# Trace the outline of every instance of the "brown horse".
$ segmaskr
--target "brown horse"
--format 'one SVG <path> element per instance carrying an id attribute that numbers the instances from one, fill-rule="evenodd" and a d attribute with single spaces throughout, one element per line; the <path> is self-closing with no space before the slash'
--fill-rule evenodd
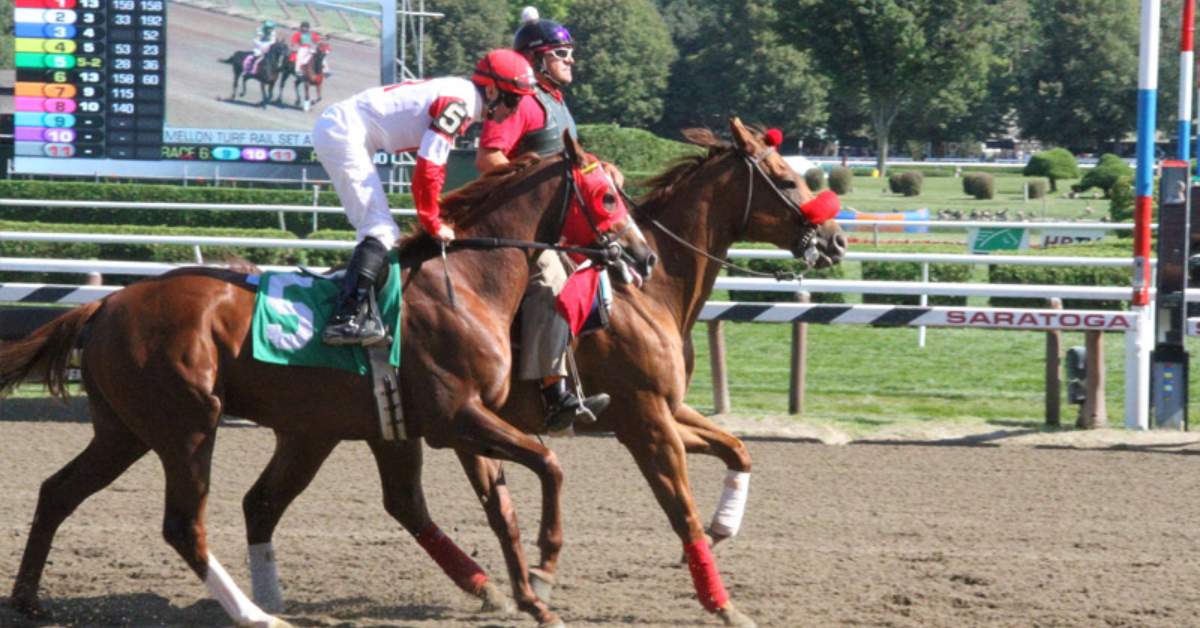
<path id="1" fill-rule="evenodd" d="M 39 581 L 57 528 L 84 499 L 111 483 L 150 449 L 160 458 L 167 479 L 163 535 L 238 625 L 270 626 L 281 623 L 248 600 L 207 548 L 204 514 L 215 437 L 221 414 L 249 417 L 275 430 L 327 439 L 376 439 L 380 434 L 368 378 L 335 369 L 278 366 L 254 360 L 250 346 L 250 324 L 256 289 L 248 275 L 222 270 L 193 268 L 170 272 L 78 308 L 0 350 L 0 393 L 6 392 L 31 374 L 40 374 L 51 392 L 63 396 L 67 362 L 74 347 L 81 348 L 83 379 L 92 414 L 94 437 L 85 450 L 43 484 L 10 603 L 28 613 L 37 613 Z M 510 363 L 509 330 L 529 275 L 532 253 L 521 248 L 462 249 L 442 263 L 432 240 L 424 235 L 408 239 L 400 251 L 406 262 L 401 367 L 404 410 L 412 434 L 435 447 L 453 447 L 461 456 L 492 455 L 524 465 L 541 479 L 545 517 L 558 521 L 562 469 L 551 451 L 494 414 L 508 396 Z M 562 226 L 585 220 L 615 234 L 642 264 L 653 258 L 608 180 L 572 140 L 563 155 L 543 160 L 529 159 L 471 185 L 445 202 L 445 213 L 461 237 L 491 237 L 557 243 Z M 515 565 L 511 580 L 520 607 L 544 625 L 562 624 L 530 588 L 525 565 Z M 470 561 L 450 547 L 427 515 L 418 539 L 443 567 Z M 456 307 L 448 302 L 446 275 L 453 278 Z M 408 458 L 406 472 L 417 474 L 421 458 Z M 420 496 L 419 483 L 405 488 Z"/>
<path id="2" fill-rule="evenodd" d="M 732 499 L 744 502 L 751 462 L 742 442 L 683 402 L 692 366 L 689 336 L 721 268 L 714 258 L 723 258 L 735 240 L 770 241 L 821 268 L 838 262 L 845 252 L 845 239 L 835 221 L 811 226 L 790 207 L 813 198 L 804 181 L 735 118 L 731 122 L 734 146 L 719 142 L 709 132 L 687 132 L 689 139 L 709 149 L 707 154 L 689 159 L 655 179 L 638 217 L 641 227 L 662 257 L 663 264 L 641 289 L 617 288 L 611 329 L 584 337 L 578 344 L 580 367 L 588 390 L 610 392 L 614 404 L 595 424 L 581 429 L 614 432 L 634 457 L 685 547 L 704 542 L 705 534 L 688 485 L 685 451 L 718 456 L 729 469 L 730 480 L 742 483 Z M 273 608 L 283 607 L 270 539 L 286 507 L 303 491 L 338 441 L 308 434 L 279 432 L 273 459 L 243 500 L 256 599 Z M 524 562 L 516 522 L 499 464 L 476 456 L 460 458 L 484 505 L 508 563 Z M 423 524 L 410 513 L 425 510 L 409 486 L 419 486 L 419 478 L 405 478 L 406 470 L 420 467 L 409 459 L 420 451 L 410 443 L 406 449 L 372 443 L 384 488 L 385 508 L 410 531 Z M 751 623 L 716 592 L 722 587 L 714 565 L 698 565 L 692 572 L 703 603 L 729 623 Z M 540 535 L 541 563 L 533 575 L 544 600 L 556 569 L 562 536 L 557 520 L 544 520 Z M 526 431 L 539 430 L 540 409 L 533 386 L 518 384 L 501 414 Z M 736 532 L 741 516 L 740 503 L 721 503 L 735 510 L 710 531 L 715 541 Z M 759 155 L 759 171 L 751 163 Z"/>
<path id="3" fill-rule="evenodd" d="M 282 100 L 284 86 L 290 76 L 294 81 L 294 88 L 296 100 L 296 105 L 308 112 L 312 105 L 322 100 L 322 86 L 326 76 L 327 59 L 331 53 L 331 45 L 322 42 L 299 71 L 293 71 L 290 67 L 281 74 L 279 81 L 279 99 Z M 311 99 L 310 86 L 316 87 L 316 99 Z M 303 85 L 304 97 L 300 98 L 300 90 Z"/>

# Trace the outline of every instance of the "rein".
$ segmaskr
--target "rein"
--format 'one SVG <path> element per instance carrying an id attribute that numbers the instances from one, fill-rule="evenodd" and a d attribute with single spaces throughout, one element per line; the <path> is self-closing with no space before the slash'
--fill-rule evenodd
<path id="1" fill-rule="evenodd" d="M 758 172 L 780 199 L 810 228 L 801 239 L 800 248 L 806 248 L 815 236 L 815 229 L 794 201 L 781 191 L 762 169 L 760 163 L 764 158 L 774 151 L 774 147 L 768 147 L 755 156 L 741 155 L 747 165 L 748 177 L 748 188 L 743 217 L 735 240 L 740 239 L 748 226 L 752 205 L 754 185 L 754 173 Z M 738 266 L 726 259 L 719 258 L 697 247 L 669 229 L 656 218 L 645 217 L 650 223 L 679 244 L 726 269 L 754 277 L 769 278 L 779 281 L 799 281 L 803 279 L 803 274 L 789 271 L 779 270 L 769 273 L 762 272 Z M 641 213 L 641 207 L 622 189 L 620 193 L 629 205 Z"/>

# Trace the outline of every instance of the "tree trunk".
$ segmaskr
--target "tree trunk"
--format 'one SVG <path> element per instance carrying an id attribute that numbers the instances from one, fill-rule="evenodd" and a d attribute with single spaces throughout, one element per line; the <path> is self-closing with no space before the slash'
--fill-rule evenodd
<path id="1" fill-rule="evenodd" d="M 894 106 L 875 103 L 873 107 L 872 122 L 876 136 L 878 154 L 877 159 L 877 168 L 879 176 L 882 180 L 886 180 L 887 157 L 889 146 L 891 125 L 899 109 Z"/>

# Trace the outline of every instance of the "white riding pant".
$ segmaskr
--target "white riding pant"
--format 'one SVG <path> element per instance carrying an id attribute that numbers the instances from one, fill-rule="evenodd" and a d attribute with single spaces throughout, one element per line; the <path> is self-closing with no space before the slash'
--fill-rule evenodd
<path id="1" fill-rule="evenodd" d="M 358 242 L 368 236 L 377 239 L 389 250 L 400 237 L 400 230 L 390 213 L 387 198 L 373 160 L 373 152 L 370 148 L 366 125 L 353 102 L 343 102 L 329 106 L 317 121 L 313 131 L 313 143 L 318 159 L 331 179 L 351 224 L 355 228 Z"/>

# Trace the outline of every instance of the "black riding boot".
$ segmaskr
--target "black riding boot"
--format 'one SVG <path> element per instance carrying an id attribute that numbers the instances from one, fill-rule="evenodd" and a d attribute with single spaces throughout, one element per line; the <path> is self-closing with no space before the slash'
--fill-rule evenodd
<path id="1" fill-rule="evenodd" d="M 344 345 L 357 344 L 367 346 L 383 341 L 386 336 L 386 330 L 380 316 L 374 295 L 374 288 L 387 260 L 387 248 L 376 239 L 368 237 L 356 246 L 343 278 L 341 288 L 336 301 L 334 313 L 327 323 L 322 334 L 323 341 L 330 345 Z"/>
<path id="2" fill-rule="evenodd" d="M 576 420 L 586 425 L 595 422 L 597 418 L 610 404 L 611 398 L 606 392 L 588 396 L 581 403 L 577 396 L 570 391 L 567 379 L 563 378 L 541 390 L 547 412 L 544 425 L 548 431 L 554 432 L 568 429 Z"/>

